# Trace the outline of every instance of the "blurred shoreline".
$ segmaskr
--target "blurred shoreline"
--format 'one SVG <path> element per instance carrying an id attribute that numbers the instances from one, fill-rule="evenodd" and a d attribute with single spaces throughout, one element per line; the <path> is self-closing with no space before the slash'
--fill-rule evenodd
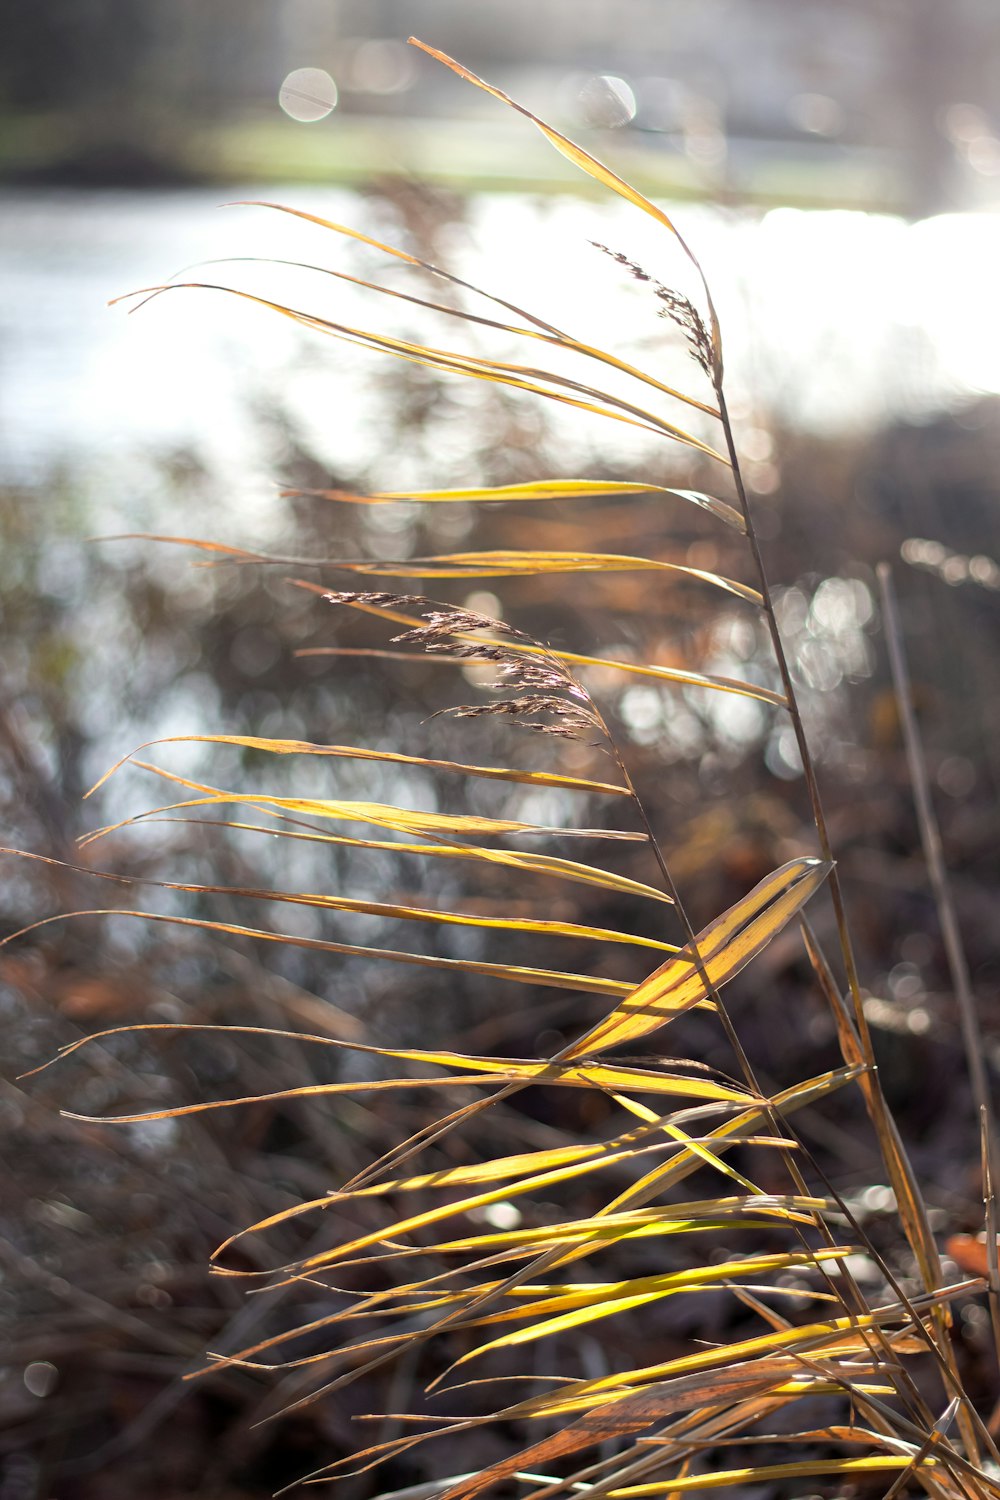
<path id="1" fill-rule="evenodd" d="M 156 189 L 233 182 L 282 182 L 358 186 L 392 178 L 415 179 L 464 191 L 506 190 L 599 196 L 599 190 L 521 121 L 339 113 L 310 131 L 271 110 L 194 126 L 87 139 L 72 116 L 55 113 L 13 115 L 0 120 L 0 186 Z M 781 205 L 906 213 L 908 205 L 893 153 L 873 146 L 737 137 L 728 139 L 724 174 L 699 167 L 684 150 L 684 141 L 670 132 L 634 129 L 577 131 L 583 144 L 652 196 L 762 207 Z"/>

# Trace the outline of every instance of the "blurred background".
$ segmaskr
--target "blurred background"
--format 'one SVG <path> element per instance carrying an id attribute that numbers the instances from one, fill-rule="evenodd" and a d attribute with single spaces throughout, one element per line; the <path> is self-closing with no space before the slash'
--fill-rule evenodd
<path id="1" fill-rule="evenodd" d="M 5 933 L 68 910 L 116 906 L 229 920 L 315 938 L 490 959 L 486 937 L 400 931 L 401 924 L 101 883 L 94 868 L 159 879 L 534 908 L 538 895 L 496 884 L 465 899 L 440 871 L 174 820 L 79 849 L 81 835 L 181 794 L 129 769 L 86 804 L 81 795 L 121 754 L 150 738 L 211 730 L 374 745 L 439 756 L 556 765 L 556 751 L 512 730 L 427 716 L 475 691 L 445 667 L 315 654 L 388 642 L 373 621 L 347 621 L 275 569 L 193 569 L 185 552 L 121 533 L 199 537 L 299 556 L 395 556 L 520 543 L 642 551 L 737 575 L 744 565 L 702 515 L 645 506 L 361 508 L 281 494 L 285 488 L 412 489 L 582 475 L 715 489 L 718 475 L 688 451 L 479 383 L 468 386 L 318 335 L 221 290 L 176 290 L 138 308 L 108 300 L 176 277 L 263 296 L 350 324 L 516 359 L 518 344 L 332 279 L 316 266 L 434 297 L 441 289 L 363 244 L 242 200 L 268 200 L 318 214 L 441 265 L 706 397 L 697 370 L 647 294 L 593 240 L 693 294 L 682 256 L 625 206 L 604 199 L 523 121 L 404 43 L 411 32 L 486 75 L 664 203 L 704 262 L 723 321 L 731 407 L 831 808 L 885 1080 L 944 1237 L 978 1224 L 978 1135 L 966 1098 L 956 1016 L 919 844 L 886 665 L 873 567 L 893 564 L 915 679 L 915 695 L 993 1067 L 1000 1061 L 997 832 L 1000 562 L 1000 12 L 984 0 L 476 0 L 8 0 L 0 67 L 0 792 L 4 844 L 79 865 L 77 872 L 4 857 L 0 904 Z M 283 1421 L 263 1421 L 313 1387 L 237 1370 L 187 1383 L 208 1348 L 231 1350 L 336 1304 L 335 1293 L 247 1299 L 205 1270 L 214 1245 L 238 1227 L 336 1185 L 425 1118 L 419 1093 L 390 1116 L 364 1095 L 332 1108 L 314 1099 L 119 1131 L 63 1120 L 60 1107 L 101 1114 L 272 1089 L 362 1069 L 303 1046 L 159 1036 L 119 1039 L 31 1081 L 17 1076 L 87 1032 L 134 1021 L 238 1022 L 403 1044 L 462 1036 L 470 1051 L 551 1052 L 579 1026 L 578 1001 L 419 978 L 425 972 L 106 917 L 47 925 L 0 950 L 3 1050 L 0 1233 L 0 1500 L 262 1495 L 358 1445 L 357 1412 L 404 1409 L 434 1368 L 406 1364 L 383 1389 L 366 1380 Z M 635 767 L 694 915 L 703 923 L 809 837 L 800 769 L 788 727 L 763 703 L 603 675 L 592 684 Z M 439 591 L 569 648 L 774 683 L 766 642 L 751 615 L 680 588 L 663 600 L 625 574 L 581 591 L 532 579 Z M 335 768 L 192 745 L 152 753 L 171 772 L 217 785 L 518 813 L 558 825 L 571 810 L 343 761 Z M 790 941 L 734 987 L 746 1044 L 775 1087 L 837 1060 L 831 1029 Z M 856 1099 L 844 1096 L 808 1129 L 860 1218 L 892 1248 L 889 1198 Z M 712 1299 L 695 1315 L 678 1309 L 562 1348 L 557 1368 L 596 1376 L 643 1342 L 718 1337 L 740 1313 Z M 499 1111 L 468 1151 L 579 1139 L 604 1121 L 547 1099 Z M 961 1311 L 962 1359 L 986 1411 L 996 1395 L 984 1309 Z M 650 919 L 574 886 L 562 914 L 611 926 Z M 262 1271 L 312 1245 L 313 1224 L 246 1255 Z M 729 1054 L 693 1020 L 681 1047 L 729 1070 Z M 447 1458 L 453 1472 L 484 1461 L 471 1439 Z M 392 1472 L 397 1485 L 433 1475 L 416 1460 Z M 611 973 L 597 948 L 576 965 Z M 523 939 L 516 958 L 545 962 Z"/>

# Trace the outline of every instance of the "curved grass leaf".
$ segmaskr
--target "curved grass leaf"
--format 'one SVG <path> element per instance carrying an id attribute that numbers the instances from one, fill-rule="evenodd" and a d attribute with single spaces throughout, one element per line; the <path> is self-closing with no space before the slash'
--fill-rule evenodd
<path id="1" fill-rule="evenodd" d="M 476 578 L 588 572 L 649 571 L 676 573 L 713 585 L 759 606 L 762 600 L 758 591 L 735 580 L 701 569 L 636 556 L 596 553 L 496 549 L 485 551 L 393 560 L 320 560 L 324 565 L 364 576 L 432 578 Z M 278 561 L 300 565 L 304 559 L 261 559 L 267 561 Z"/>
<path id="2" fill-rule="evenodd" d="M 486 1065 L 464 1075 L 353 1080 L 347 1082 L 304 1085 L 256 1094 L 113 1116 L 101 1116 L 62 1111 L 66 1118 L 101 1124 L 144 1123 L 185 1117 L 210 1111 L 289 1099 L 353 1093 L 477 1086 L 496 1083 L 531 1083 L 587 1089 L 601 1086 L 601 1069 L 514 1062 L 491 1062 Z M 746 1097 L 685 1076 L 661 1074 L 629 1074 L 629 1070 L 607 1070 L 611 1086 L 626 1086 L 652 1093 L 694 1098 L 732 1101 Z M 590 1169 L 591 1163 L 574 1163 L 530 1180 L 528 1184 L 507 1184 L 490 1197 L 467 1202 L 476 1208 L 545 1183 L 549 1184 Z M 595 1164 L 602 1167 L 619 1158 L 610 1155 Z M 448 1213 L 465 1211 L 460 1205 L 450 1205 Z M 629 1151 L 620 1155 L 623 1160 L 635 1153 Z M 326 1261 L 306 1262 L 307 1268 Z M 381 1231 L 372 1242 L 386 1237 Z"/>
<path id="3" fill-rule="evenodd" d="M 688 946 L 640 984 L 623 1004 L 576 1042 L 568 1052 L 571 1057 L 583 1056 L 644 1037 L 733 978 L 771 939 L 804 904 L 825 879 L 831 867 L 828 861 L 802 858 L 788 862 L 756 885 L 751 892 L 698 934 L 695 944 Z"/>
<path id="4" fill-rule="evenodd" d="M 642 1277 L 616 1283 L 601 1283 L 569 1288 L 527 1308 L 520 1307 L 491 1314 L 477 1320 L 477 1327 L 544 1314 L 543 1320 L 478 1346 L 453 1362 L 455 1368 L 496 1349 L 521 1345 L 583 1327 L 595 1321 L 681 1293 L 706 1290 L 714 1284 L 731 1281 L 736 1277 L 764 1275 L 793 1268 L 809 1268 L 824 1260 L 841 1261 L 857 1247 L 841 1246 L 808 1253 L 790 1252 L 746 1257 L 659 1276 Z"/>
<path id="5" fill-rule="evenodd" d="M 446 54 L 413 36 L 408 41 L 466 80 L 501 101 L 532 122 L 557 150 L 587 175 L 643 211 L 668 230 L 699 275 L 709 310 L 714 361 L 714 375 L 717 385 L 721 383 L 723 372 L 721 334 L 713 302 L 700 264 L 683 237 L 666 214 L 630 184 L 593 156 L 497 87 L 487 82 Z"/>
<path id="6" fill-rule="evenodd" d="M 651 571 L 674 573 L 705 582 L 758 606 L 763 602 L 760 593 L 750 586 L 703 569 L 636 556 L 614 554 L 500 549 L 394 560 L 302 557 L 254 552 L 205 539 L 181 536 L 123 533 L 105 540 L 143 540 L 188 546 L 239 562 L 300 567 L 325 567 L 364 576 L 383 577 L 451 579 L 542 575 L 587 572 Z"/>
<path id="7" fill-rule="evenodd" d="M 503 1073 L 507 1068 L 524 1069 L 524 1076 L 543 1082 L 567 1082 L 575 1084 L 584 1079 L 595 1079 L 602 1085 L 616 1080 L 623 1086 L 638 1086 L 640 1091 L 674 1093 L 686 1091 L 674 1085 L 692 1084 L 693 1096 L 738 1104 L 748 1097 L 744 1089 L 707 1083 L 705 1092 L 698 1087 L 704 1080 L 678 1077 L 656 1071 L 620 1065 L 596 1064 L 581 1067 L 558 1060 L 546 1061 L 472 1057 L 452 1051 L 386 1047 L 339 1037 L 244 1024 L 157 1021 L 123 1024 L 84 1035 L 60 1048 L 55 1058 L 22 1076 L 31 1076 L 102 1040 L 126 1034 L 152 1032 L 203 1032 L 287 1039 L 384 1058 Z M 503 1160 L 551 1164 L 550 1158 L 559 1161 L 600 1154 L 608 1147 L 607 1141 L 599 1145 L 527 1153 Z M 486 1163 L 471 1167 L 452 1168 L 446 1171 L 447 1182 L 493 1180 L 495 1163 Z M 624 1147 L 646 1132 L 634 1130 L 613 1143 Z M 346 1189 L 335 1196 L 354 1196 L 368 1189 Z M 394 1183 L 393 1188 L 405 1188 L 410 1183 Z M 389 1191 L 385 1183 L 378 1191 Z M 12 941 L 16 933 L 2 942 Z"/>
<path id="8" fill-rule="evenodd" d="M 0 939 L 0 948 L 52 923 L 86 917 L 124 917 L 145 922 L 175 926 L 210 933 L 242 937 L 315 951 L 362 957 L 437 969 L 452 973 L 478 974 L 522 984 L 610 995 L 628 994 L 633 987 L 621 981 L 567 972 L 465 959 L 455 959 L 345 943 L 265 930 L 229 922 L 118 908 L 90 908 L 61 913 L 30 924 Z"/>
<path id="9" fill-rule="evenodd" d="M 472 283 L 439 266 L 368 236 L 352 228 L 309 212 L 282 204 L 258 200 L 244 200 L 228 206 L 249 206 L 262 207 L 287 214 L 357 241 L 474 294 L 522 319 L 532 326 L 524 328 L 479 317 L 463 309 L 434 303 L 324 267 L 307 267 L 403 300 L 414 302 L 437 311 L 527 337 L 541 337 L 547 342 L 605 364 L 665 394 L 694 407 L 715 418 L 721 415 L 717 408 L 709 406 L 686 393 L 666 385 L 648 372 L 621 359 L 608 351 L 581 341 L 527 310 Z M 272 263 L 300 265 L 298 262 L 269 261 Z M 150 294 L 157 295 L 159 287 Z"/>
<path id="10" fill-rule="evenodd" d="M 148 816 L 187 807 L 233 804 L 275 809 L 313 817 L 369 824 L 406 834 L 428 834 L 448 837 L 463 834 L 543 834 L 551 836 L 590 837 L 642 842 L 646 836 L 614 830 L 553 828 L 511 820 L 472 815 L 438 814 L 378 803 L 348 800 L 281 797 L 263 793 L 236 793 L 215 788 L 142 761 L 132 761 L 133 765 L 151 772 L 170 782 L 205 793 L 203 797 L 161 807 L 105 826 L 86 836 L 82 842 L 86 844 L 141 821 Z"/>
<path id="11" fill-rule="evenodd" d="M 679 686 L 703 688 L 752 699 L 780 708 L 788 708 L 787 698 L 779 692 L 744 680 L 674 668 L 630 662 L 613 658 L 597 657 L 545 647 L 547 654 L 565 664 L 617 671 Z M 467 666 L 468 657 L 438 653 L 428 657 L 425 653 L 357 647 L 311 647 L 296 650 L 296 657 L 368 657 L 393 661 L 418 661 L 430 664 Z M 510 650 L 529 650 L 518 643 L 506 643 Z"/>
<path id="12" fill-rule="evenodd" d="M 503 1289 L 503 1284 L 481 1285 L 466 1293 L 434 1290 L 431 1280 L 373 1294 L 354 1308 L 322 1317 L 271 1337 L 215 1363 L 267 1369 L 302 1367 L 406 1342 L 408 1329 L 341 1346 L 335 1350 L 281 1361 L 280 1365 L 251 1363 L 251 1357 L 304 1336 L 351 1320 L 387 1314 L 413 1319 L 414 1315 L 457 1305 L 458 1316 L 448 1321 L 452 1333 L 545 1315 L 543 1320 L 481 1345 L 454 1362 L 452 1369 L 491 1349 L 518 1346 L 581 1327 L 610 1316 L 675 1295 L 708 1290 L 722 1281 L 739 1290 L 731 1278 L 811 1267 L 814 1262 L 810 1256 L 798 1252 L 756 1256 L 664 1276 L 639 1278 L 615 1283 L 517 1287 L 510 1295 L 532 1301 L 479 1317 L 461 1317 L 463 1303 Z M 816 1259 L 843 1259 L 850 1247 L 835 1247 L 817 1254 Z M 799 1293 L 822 1298 L 827 1294 Z"/>
<path id="13" fill-rule="evenodd" d="M 279 827 L 228 820 L 144 817 L 144 821 L 183 824 L 199 827 L 220 826 L 268 836 L 387 852 L 397 855 L 478 862 L 503 866 L 525 873 L 563 879 L 622 894 L 649 899 L 672 905 L 672 898 L 667 894 L 641 882 L 598 867 L 549 855 L 457 843 L 410 844 L 391 840 L 371 840 L 280 826 L 283 815 L 273 810 L 261 808 L 261 813 L 279 820 Z M 0 852 L 24 855 L 24 851 L 0 848 Z"/>
<path id="14" fill-rule="evenodd" d="M 773 1229 L 778 1223 L 813 1227 L 816 1213 L 832 1207 L 831 1200 L 791 1196 L 753 1195 L 744 1198 L 716 1199 L 610 1213 L 604 1210 L 590 1218 L 565 1221 L 524 1229 L 492 1230 L 448 1241 L 436 1241 L 432 1247 L 403 1252 L 407 1254 L 478 1254 L 491 1250 L 513 1249 L 526 1256 L 554 1246 L 601 1248 L 625 1238 L 636 1240 L 698 1231 L 743 1228 Z"/>
<path id="15" fill-rule="evenodd" d="M 593 359 L 701 412 L 708 417 L 719 419 L 721 414 L 717 408 L 660 381 L 649 373 L 598 347 L 585 343 L 566 334 L 544 331 L 539 326 L 526 328 L 472 313 L 468 309 L 437 302 L 325 266 L 277 257 L 232 256 L 201 261 L 194 269 L 212 265 L 252 263 L 310 271 L 336 279 L 374 293 L 407 303 L 441 315 L 523 338 L 538 340 L 558 349 Z M 172 281 L 141 295 L 145 298 L 139 307 L 178 283 Z M 470 288 L 485 297 L 490 295 L 476 288 Z"/>
<path id="16" fill-rule="evenodd" d="M 665 1481 L 609 1489 L 608 1494 L 616 1500 L 634 1500 L 634 1497 L 661 1494 L 684 1493 L 743 1484 L 757 1486 L 775 1480 L 894 1472 L 911 1468 L 942 1472 L 942 1460 L 929 1455 L 921 1459 L 889 1455 L 870 1456 L 838 1459 L 816 1459 L 769 1465 L 758 1465 L 691 1476 L 681 1476 Z"/>
<path id="17" fill-rule="evenodd" d="M 798 1083 L 713 1129 L 705 1140 L 686 1143 L 668 1163 L 655 1168 L 612 1201 L 603 1212 L 638 1206 L 649 1201 L 688 1176 L 705 1161 L 703 1147 L 710 1146 L 713 1155 L 730 1146 L 734 1137 L 758 1128 L 775 1115 L 779 1118 L 817 1101 L 848 1083 L 864 1077 L 868 1064 L 861 1063 L 839 1068 Z"/>
<path id="18" fill-rule="evenodd" d="M 781 708 L 788 708 L 788 700 L 783 694 L 754 683 L 713 674 L 709 675 L 678 668 L 632 663 L 611 658 L 595 657 L 554 649 L 551 654 L 559 660 L 571 665 L 605 668 L 683 686 L 704 688 L 753 699 Z"/>
<path id="19" fill-rule="evenodd" d="M 278 314 L 302 326 L 355 346 L 383 353 L 423 367 L 485 381 L 526 392 L 598 416 L 612 419 L 679 443 L 728 466 L 729 460 L 712 446 L 645 408 L 551 371 L 423 345 L 339 323 L 236 288 L 211 282 L 173 282 L 139 289 L 128 296 L 144 298 L 180 290 L 206 290 L 233 296 Z"/>
<path id="20" fill-rule="evenodd" d="M 507 931 L 615 942 L 675 952 L 677 946 L 628 932 L 552 920 L 470 914 L 443 909 L 421 908 L 405 904 L 336 896 L 325 893 L 291 892 L 268 888 L 256 888 L 161 880 L 149 877 L 133 877 L 42 857 L 40 862 L 78 873 L 128 886 L 143 885 L 159 889 L 304 906 L 313 909 L 352 912 L 392 919 Z"/>
<path id="21" fill-rule="evenodd" d="M 144 742 L 119 760 L 84 794 L 89 797 L 123 766 L 131 761 L 142 750 L 164 744 L 201 743 L 230 745 L 280 755 L 307 755 L 320 757 L 379 761 L 445 771 L 475 777 L 534 785 L 548 786 L 597 794 L 631 796 L 628 787 L 553 773 L 525 771 L 504 767 L 482 766 L 354 746 L 319 744 L 299 740 L 225 734 L 187 734 L 166 736 Z"/>
<path id="22" fill-rule="evenodd" d="M 394 1246 L 392 1258 L 409 1255 L 478 1254 L 500 1250 L 512 1252 L 514 1258 L 533 1257 L 543 1250 L 578 1246 L 599 1249 L 621 1241 L 723 1229 L 772 1229 L 780 1224 L 814 1226 L 816 1209 L 827 1207 L 827 1200 L 752 1194 L 748 1198 L 716 1199 L 521 1229 L 486 1231 L 470 1237 L 435 1242 L 424 1247 Z M 213 1254 L 217 1262 L 229 1248 L 247 1236 L 262 1233 L 309 1213 L 337 1208 L 360 1197 L 377 1197 L 392 1191 L 410 1191 L 503 1181 L 506 1185 L 490 1196 L 489 1203 L 508 1201 L 509 1197 L 561 1179 L 550 1174 L 565 1170 L 578 1177 L 630 1159 L 637 1151 L 633 1146 L 618 1150 L 610 1149 L 575 1156 L 568 1153 L 527 1153 L 523 1159 L 527 1170 L 519 1179 L 517 1158 L 503 1159 L 497 1170 L 477 1176 L 442 1171 L 372 1188 L 347 1189 L 280 1210 L 227 1238 Z M 336 1260 L 340 1265 L 364 1263 L 372 1258 L 358 1252 L 395 1240 L 406 1218 L 361 1242 L 355 1241 L 283 1269 L 301 1274 Z M 444 1206 L 445 1218 L 486 1206 L 479 1194 Z M 509 1282 L 499 1286 L 506 1296 L 533 1295 L 523 1287 Z M 566 1255 L 552 1262 L 559 1267 L 581 1257 Z M 815 1258 L 807 1251 L 804 1263 L 812 1265 Z M 475 1293 L 478 1299 L 484 1288 L 477 1287 Z M 439 1278 L 419 1282 L 421 1287 Z"/>
<path id="23" fill-rule="evenodd" d="M 363 1233 L 333 1248 L 319 1252 L 296 1263 L 295 1270 L 306 1273 L 336 1264 L 370 1247 L 428 1227 L 530 1192 L 546 1190 L 592 1169 L 589 1162 L 576 1162 L 532 1174 L 514 1183 L 510 1183 L 398 1219 L 389 1225 Z M 609 1153 L 604 1165 L 630 1158 L 627 1152 Z M 677 1079 L 678 1092 L 682 1092 L 688 1080 Z M 231 1243 L 229 1239 L 215 1253 L 216 1259 Z M 336 1087 L 357 1089 L 363 1085 L 354 1083 Z M 414 1087 L 413 1081 L 408 1080 L 409 1087 Z"/>
<path id="24" fill-rule="evenodd" d="M 483 488 L 471 488 L 363 493 L 338 489 L 297 488 L 282 491 L 285 497 L 308 496 L 346 503 L 370 506 L 391 503 L 519 503 L 599 497 L 617 497 L 661 494 L 682 498 L 713 515 L 737 531 L 745 532 L 745 523 L 738 510 L 722 501 L 698 491 L 638 482 L 567 480 L 543 480 Z"/>

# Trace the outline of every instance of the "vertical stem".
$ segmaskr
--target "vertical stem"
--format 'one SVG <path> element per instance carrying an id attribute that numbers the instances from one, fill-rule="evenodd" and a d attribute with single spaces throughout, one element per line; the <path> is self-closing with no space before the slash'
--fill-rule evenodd
<path id="1" fill-rule="evenodd" d="M 787 702 L 801 762 L 822 857 L 834 864 L 829 879 L 840 945 L 860 1040 L 866 1062 L 874 1068 L 875 1059 L 861 998 L 859 982 L 838 873 L 831 845 L 814 766 L 774 609 L 773 600 L 745 488 L 724 392 L 720 381 L 715 388 L 736 489 L 756 572 L 772 647 Z"/>
<path id="2" fill-rule="evenodd" d="M 877 568 L 887 648 L 924 856 L 939 917 L 948 965 L 956 999 L 977 1120 L 985 1118 L 989 1153 L 996 1160 L 991 1092 L 984 1045 L 966 958 L 944 860 L 940 829 L 932 802 L 925 754 L 913 707 L 911 686 L 895 591 L 889 566 L 882 562 Z"/>
<path id="3" fill-rule="evenodd" d="M 841 885 L 831 846 L 814 765 L 774 609 L 773 600 L 747 496 L 719 370 L 714 382 L 731 468 L 755 568 L 773 650 L 787 702 L 801 760 L 822 857 L 833 864 L 829 884 L 842 956 L 862 1055 L 870 1070 L 871 1088 L 865 1091 L 865 1097 L 896 1195 L 901 1221 L 928 1293 L 933 1293 L 941 1279 L 940 1261 L 920 1189 L 898 1137 L 894 1137 L 891 1116 L 882 1091 L 870 1033 L 864 1011 Z M 937 1345 L 949 1385 L 961 1399 L 959 1423 L 969 1455 L 978 1462 L 977 1414 L 963 1391 L 948 1334 L 949 1318 L 944 1309 L 934 1308 L 933 1317 Z"/>

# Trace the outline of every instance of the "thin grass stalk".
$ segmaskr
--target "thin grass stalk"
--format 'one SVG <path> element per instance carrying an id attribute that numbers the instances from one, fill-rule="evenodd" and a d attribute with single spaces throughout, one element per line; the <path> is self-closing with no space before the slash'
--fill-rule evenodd
<path id="1" fill-rule="evenodd" d="M 945 951 L 957 1005 L 977 1124 L 985 1119 L 988 1154 L 995 1170 L 997 1154 L 990 1084 L 985 1047 L 967 960 L 944 858 L 940 827 L 932 801 L 926 757 L 914 710 L 907 656 L 891 569 L 883 562 L 877 568 L 882 610 L 882 621 L 923 852 L 939 918 Z"/>
<path id="2" fill-rule="evenodd" d="M 989 1123 L 984 1110 L 980 1117 L 986 1251 L 989 1291 L 988 1299 L 996 1354 L 1000 1366 L 1000 1222 L 994 1173 L 994 1158 L 990 1149 Z M 992 1418 L 988 1428 L 994 1427 Z"/>
<path id="3" fill-rule="evenodd" d="M 815 768 L 783 642 L 743 476 L 720 371 L 715 374 L 715 389 L 734 481 L 754 565 L 771 642 L 801 760 L 821 853 L 832 865 L 829 881 L 840 947 L 852 1003 L 859 1042 L 871 1072 L 871 1087 L 863 1091 L 880 1141 L 887 1142 L 893 1138 L 890 1115 L 880 1083 L 871 1036 L 866 1017 L 841 884 L 834 857 Z M 898 1174 L 908 1172 L 908 1163 L 887 1150 L 885 1162 L 892 1178 L 903 1225 L 928 1292 L 934 1290 L 941 1278 L 940 1262 L 920 1195 L 908 1193 Z M 980 1450 L 975 1428 L 982 1427 L 963 1389 L 948 1333 L 949 1317 L 944 1309 L 934 1314 L 940 1353 L 947 1367 L 953 1392 L 963 1399 L 958 1421 L 970 1454 L 978 1460 Z M 916 1207 L 918 1223 L 910 1222 L 910 1203 Z"/>
<path id="4" fill-rule="evenodd" d="M 965 951 L 944 859 L 940 828 L 932 801 L 925 752 L 914 710 L 907 656 L 891 569 L 883 562 L 877 570 L 888 657 L 922 845 L 941 928 L 946 957 L 958 1008 L 967 1068 L 979 1126 L 988 1274 L 988 1303 L 997 1358 L 1000 1366 L 1000 1263 L 997 1246 L 996 1166 L 999 1160 L 985 1047 Z"/>
<path id="5" fill-rule="evenodd" d="M 829 882 L 835 913 L 839 940 L 849 989 L 854 1007 L 856 1023 L 866 1062 L 874 1069 L 876 1062 L 861 997 L 859 980 L 842 892 L 813 760 L 774 607 L 773 598 L 741 469 L 739 456 L 720 374 L 716 379 L 715 388 L 735 486 L 762 599 L 762 606 L 800 757 L 821 853 L 832 865 Z"/>

